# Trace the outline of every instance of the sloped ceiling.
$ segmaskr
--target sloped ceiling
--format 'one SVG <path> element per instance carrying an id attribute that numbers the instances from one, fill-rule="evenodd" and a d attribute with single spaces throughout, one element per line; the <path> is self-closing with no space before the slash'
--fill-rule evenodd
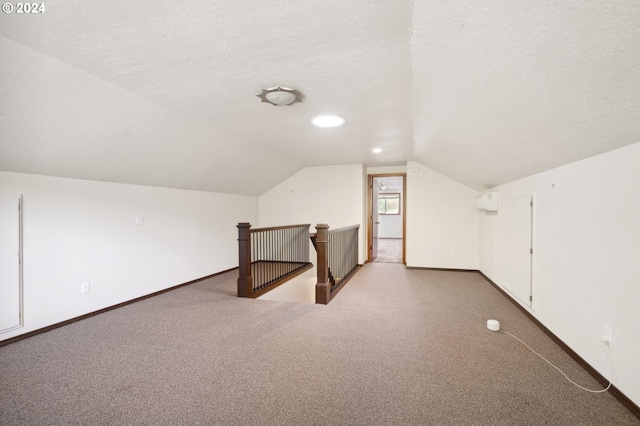
<path id="1" fill-rule="evenodd" d="M 41 14 L 3 13 L 0 18 L 0 170 L 107 181 L 252 195 L 259 195 L 305 166 L 337 164 L 397 165 L 412 159 L 479 190 L 640 141 L 640 3 L 634 0 L 604 1 L 366 1 L 239 0 L 159 2 L 115 0 L 103 3 L 56 0 Z M 304 102 L 281 108 L 265 104 L 256 97 L 263 89 L 279 85 L 301 90 Z M 349 121 L 341 128 L 319 129 L 308 124 L 313 116 L 328 113 L 342 114 Z M 384 149 L 380 155 L 370 152 L 374 146 Z"/>

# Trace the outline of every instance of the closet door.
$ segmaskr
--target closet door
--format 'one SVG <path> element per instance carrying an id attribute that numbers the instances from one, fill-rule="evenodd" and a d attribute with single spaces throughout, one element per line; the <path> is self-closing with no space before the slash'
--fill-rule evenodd
<path id="1" fill-rule="evenodd" d="M 532 215 L 533 203 L 532 195 L 524 195 L 515 197 L 501 198 L 494 226 L 496 237 L 496 242 L 494 246 L 494 259 L 501 259 L 500 267 L 494 266 L 496 273 L 496 282 L 502 286 L 526 306 L 532 306 L 532 233 L 533 219 Z"/>
<path id="2" fill-rule="evenodd" d="M 0 194 L 0 333 L 22 326 L 22 308 L 21 275 L 21 196 L 13 194 Z"/>

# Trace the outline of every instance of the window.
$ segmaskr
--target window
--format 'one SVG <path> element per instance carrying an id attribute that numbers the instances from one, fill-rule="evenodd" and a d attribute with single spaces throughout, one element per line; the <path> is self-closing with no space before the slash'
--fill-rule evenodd
<path id="1" fill-rule="evenodd" d="M 400 215 L 400 193 L 380 193 L 378 197 L 378 214 L 387 215 Z"/>

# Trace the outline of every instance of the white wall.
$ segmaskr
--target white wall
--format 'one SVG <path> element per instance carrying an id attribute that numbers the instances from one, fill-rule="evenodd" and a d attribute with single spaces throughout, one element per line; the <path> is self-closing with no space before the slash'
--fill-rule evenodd
<path id="1" fill-rule="evenodd" d="M 407 266 L 461 269 L 470 269 L 474 270 L 479 268 L 479 222 L 478 213 L 474 208 L 474 199 L 478 192 L 416 162 L 410 161 L 407 164 L 407 201 L 406 224 L 407 228 L 406 255 Z M 455 257 L 450 257 L 450 251 L 454 251 Z"/>
<path id="2" fill-rule="evenodd" d="M 611 377 L 600 340 L 604 325 L 612 326 L 613 344 L 611 351 L 615 370 L 614 385 L 640 406 L 640 307 L 640 142 L 630 146 L 497 187 L 500 198 L 534 193 L 533 276 L 533 315 L 604 376 Z M 495 248 L 502 243 L 493 229 L 498 216 L 488 213 L 481 213 L 481 271 L 499 285 L 505 285 L 498 280 L 502 270 L 507 267 L 505 259 L 501 258 Z"/>
<path id="3" fill-rule="evenodd" d="M 25 326 L 18 330 L 0 334 L 2 340 L 88 313 L 237 266 L 237 222 L 257 222 L 257 198 L 253 197 L 129 185 L 0 172 L 0 192 L 23 194 L 23 273 Z M 81 295 L 80 284 L 90 280 L 90 294 Z M 144 216 L 144 226 L 136 226 L 134 216 Z"/>
<path id="4" fill-rule="evenodd" d="M 363 166 L 359 164 L 351 165 L 325 166 L 307 167 L 284 181 L 259 197 L 259 224 L 252 224 L 254 228 L 307 223 L 311 224 L 310 232 L 315 232 L 315 225 L 322 223 L 328 223 L 331 229 L 360 224 L 359 236 L 360 244 L 359 262 L 363 263 L 366 256 L 364 245 L 366 234 L 366 225 L 363 221 L 364 192 L 363 187 Z"/>

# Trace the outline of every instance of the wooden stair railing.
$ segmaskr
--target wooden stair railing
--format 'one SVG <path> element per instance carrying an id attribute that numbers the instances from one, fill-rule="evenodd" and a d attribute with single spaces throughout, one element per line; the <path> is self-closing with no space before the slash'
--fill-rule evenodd
<path id="1" fill-rule="evenodd" d="M 330 230 L 328 224 L 317 224 L 315 234 L 309 234 L 309 224 L 256 229 L 251 229 L 250 223 L 238 223 L 239 258 L 239 274 L 237 282 L 238 296 L 255 298 L 298 275 L 313 266 L 309 261 L 309 250 L 307 237 L 309 237 L 317 252 L 317 263 L 316 304 L 328 304 L 359 268 L 358 261 L 358 237 L 359 225 Z"/>
<path id="2" fill-rule="evenodd" d="M 238 231 L 239 253 L 239 274 L 237 282 L 238 297 L 257 297 L 263 294 L 309 269 L 313 266 L 309 261 L 309 249 L 307 237 L 309 233 L 310 224 L 255 229 L 251 229 L 251 223 L 241 223 L 237 224 Z"/>
<path id="3" fill-rule="evenodd" d="M 316 304 L 328 304 L 337 293 L 358 270 L 358 233 L 359 225 L 342 228 L 330 231 L 328 224 L 318 224 L 316 227 L 317 233 L 309 236 L 317 252 L 317 273 L 316 296 Z M 331 263 L 337 263 L 339 258 L 343 264 L 339 265 Z M 346 244 L 337 244 L 343 240 L 346 240 Z M 332 274 L 332 266 L 337 269 Z M 332 243 L 331 238 L 336 238 Z"/>
<path id="4" fill-rule="evenodd" d="M 314 248 L 316 248 L 315 249 L 317 253 L 317 233 L 312 233 L 314 234 L 310 234 L 310 239 Z M 331 269 L 328 265 L 327 270 L 329 281 L 332 285 L 335 285 L 336 281 L 332 274 Z"/>

